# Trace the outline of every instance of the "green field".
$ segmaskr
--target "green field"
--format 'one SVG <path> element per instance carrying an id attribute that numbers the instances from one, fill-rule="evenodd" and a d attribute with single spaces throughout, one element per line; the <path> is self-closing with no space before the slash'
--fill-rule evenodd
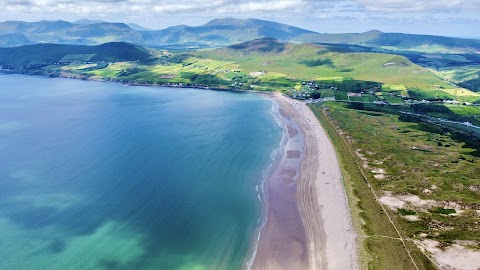
<path id="1" fill-rule="evenodd" d="M 446 104 L 446 106 L 451 112 L 460 117 L 467 117 L 471 119 L 467 119 L 465 120 L 474 123 L 472 124 L 479 125 L 480 121 L 480 106 L 469 106 L 453 104 Z"/>
<path id="2" fill-rule="evenodd" d="M 297 45 L 290 45 L 281 53 L 265 53 L 252 52 L 247 54 L 242 51 L 236 51 L 228 48 L 209 51 L 193 52 L 197 56 L 212 59 L 231 61 L 239 64 L 239 68 L 249 71 L 257 71 L 262 70 L 284 74 L 289 78 L 296 80 L 315 80 L 325 77 L 351 78 L 359 80 L 370 81 L 394 85 L 405 85 L 405 87 L 417 87 L 425 89 L 432 89 L 433 85 L 440 85 L 446 88 L 453 87 L 446 83 L 429 71 L 415 65 L 405 58 L 400 56 L 375 53 L 346 53 L 330 52 L 327 47 L 310 44 L 299 44 Z"/>
<path id="3" fill-rule="evenodd" d="M 440 77 L 444 79 L 455 83 L 461 86 L 472 90 L 476 92 L 480 92 L 480 65 L 467 65 L 468 63 L 464 66 L 456 67 L 450 67 L 442 69 L 436 72 Z"/>
<path id="4" fill-rule="evenodd" d="M 401 97 L 395 96 L 390 96 L 390 94 L 383 94 L 383 97 L 386 102 L 393 104 L 403 104 L 404 102 L 404 101 Z"/>
<path id="5" fill-rule="evenodd" d="M 379 101 L 378 97 L 372 94 L 362 94 L 362 102 L 372 102 Z"/>
<path id="6" fill-rule="evenodd" d="M 432 100 L 447 99 L 472 102 L 480 101 L 480 94 L 457 87 L 447 82 L 431 71 L 414 64 L 405 57 L 391 54 L 344 51 L 326 45 L 281 43 L 273 39 L 265 38 L 224 48 L 177 53 L 149 50 L 126 43 L 108 43 L 97 46 L 83 46 L 43 44 L 0 50 L 0 64 L 17 72 L 58 76 L 77 77 L 116 81 L 137 84 L 165 84 L 195 87 L 211 87 L 223 89 L 234 89 L 272 91 L 282 91 L 293 96 L 298 92 L 307 91 L 305 96 L 309 97 L 317 90 L 317 97 L 334 97 L 338 100 L 346 100 L 362 102 L 384 101 L 389 103 L 402 104 L 404 98 L 409 97 L 417 100 L 428 99 Z M 348 96 L 336 92 L 363 93 L 361 97 Z"/>

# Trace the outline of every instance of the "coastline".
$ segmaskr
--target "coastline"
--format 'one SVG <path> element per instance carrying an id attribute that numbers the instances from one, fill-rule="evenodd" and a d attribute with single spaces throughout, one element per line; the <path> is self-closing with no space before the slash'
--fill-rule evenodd
<path id="1" fill-rule="evenodd" d="M 247 263 L 247 269 L 274 269 L 359 269 L 356 241 L 356 235 L 353 229 L 339 165 L 332 145 L 317 119 L 305 103 L 291 99 L 277 93 L 271 96 L 278 108 L 276 114 L 277 120 L 284 130 L 283 140 L 271 169 L 264 182 L 265 193 L 266 220 L 262 227 L 259 242 L 255 243 L 257 251 L 254 255 L 252 264 Z"/>
<path id="2" fill-rule="evenodd" d="M 222 91 L 256 93 L 270 97 L 276 105 L 276 119 L 282 127 L 284 133 L 281 144 L 270 167 L 267 171 L 260 189 L 265 189 L 258 193 L 263 197 L 267 218 L 262 217 L 260 231 L 255 234 L 255 250 L 250 250 L 246 269 L 359 269 L 356 241 L 356 236 L 351 223 L 349 210 L 340 170 L 335 151 L 325 132 L 311 110 L 303 102 L 285 97 L 279 93 L 273 93 L 251 90 L 200 88 L 196 86 L 182 86 L 151 84 L 126 84 L 133 86 L 156 86 L 176 88 L 193 88 Z M 47 78 L 62 78 L 86 80 L 81 78 L 44 76 L 46 75 L 35 75 Z M 113 80 L 87 80 L 93 81 L 119 83 L 125 83 Z M 7 74 L 32 75 L 12 72 Z M 278 179 L 277 183 L 273 182 L 274 177 Z M 272 220 L 277 223 L 272 225 Z"/>
<path id="3" fill-rule="evenodd" d="M 268 197 L 268 190 L 265 186 L 268 181 L 268 179 L 275 170 L 276 170 L 283 155 L 283 152 L 286 141 L 285 133 L 282 128 L 282 134 L 279 146 L 272 152 L 271 157 L 272 158 L 271 162 L 265 171 L 263 175 L 261 183 L 257 187 L 257 193 L 259 200 L 261 204 L 261 215 L 257 223 L 259 225 L 255 232 L 255 236 L 252 241 L 252 244 L 249 250 L 247 259 L 244 265 L 245 265 L 244 269 L 250 270 L 254 262 L 258 249 L 262 233 L 267 221 Z M 278 103 L 272 100 L 272 106 L 271 113 L 277 123 L 279 127 L 282 127 L 282 121 L 278 112 L 279 107 Z M 268 99 L 273 99 L 272 94 L 270 93 L 258 93 Z"/>
<path id="4" fill-rule="evenodd" d="M 0 69 L 0 74 L 14 74 L 30 76 L 35 76 L 47 78 L 52 78 L 73 79 L 78 80 L 99 82 L 112 83 L 118 83 L 127 86 L 134 86 L 157 87 L 182 88 L 199 89 L 204 90 L 221 91 L 236 92 L 259 93 L 261 94 L 270 93 L 265 91 L 251 90 L 252 89 L 246 90 L 228 87 L 214 87 L 206 85 L 200 84 L 167 83 L 143 83 L 127 82 L 115 79 L 108 79 L 96 77 L 76 76 L 70 76 L 46 74 L 40 74 L 25 72 L 21 72 L 5 69 Z"/>

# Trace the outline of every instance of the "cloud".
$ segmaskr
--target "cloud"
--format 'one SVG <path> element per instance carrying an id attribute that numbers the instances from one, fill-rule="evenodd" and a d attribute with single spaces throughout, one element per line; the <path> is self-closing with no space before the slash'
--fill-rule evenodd
<path id="1" fill-rule="evenodd" d="M 357 2 L 367 10 L 372 11 L 399 12 L 447 12 L 445 13 L 454 12 L 458 12 L 464 10 L 480 10 L 480 2 L 477 0 L 384 0 L 380 1 L 376 0 L 357 0 Z"/>
<path id="2" fill-rule="evenodd" d="M 333 0 L 322 0 L 318 1 L 304 0 L 266 0 L 262 1 L 246 0 L 213 0 L 209 1 L 201 0 L 166 0 L 162 1 L 146 0 L 87 0 L 83 1 L 63 0 L 0 0 L 0 5 L 9 11 L 38 12 L 62 12 L 66 13 L 85 12 L 97 13 L 101 12 L 116 13 L 126 13 L 129 11 L 140 12 L 170 13 L 175 12 L 210 12 L 218 14 L 236 12 L 240 13 L 255 12 L 269 12 L 306 10 L 313 5 L 317 6 L 320 3 L 324 3 L 333 2 Z"/>
<path id="3" fill-rule="evenodd" d="M 333 11 L 338 12 L 344 11 L 375 12 L 389 12 L 393 13 L 406 12 L 458 12 L 463 10 L 470 11 L 475 10 L 480 12 L 480 1 L 476 0 L 378 0 L 263 0 L 165 0 L 161 1 L 151 0 L 86 0 L 82 1 L 70 0 L 0 0 L 0 5 L 5 10 L 13 12 L 38 12 L 51 13 L 60 12 L 69 14 L 82 13 L 88 13 L 95 14 L 99 13 L 118 14 L 133 12 L 142 12 L 162 14 L 171 13 L 182 13 L 209 12 L 215 14 L 261 12 L 283 12 L 289 13 Z"/>

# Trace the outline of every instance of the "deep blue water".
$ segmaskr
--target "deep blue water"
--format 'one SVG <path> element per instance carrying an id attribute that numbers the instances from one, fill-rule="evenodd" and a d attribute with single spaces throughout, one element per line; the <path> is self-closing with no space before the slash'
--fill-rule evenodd
<path id="1" fill-rule="evenodd" d="M 271 161 L 271 153 L 279 145 L 281 131 L 270 112 L 272 102 L 259 95 L 189 89 L 174 89 L 158 87 L 132 87 L 119 84 L 33 77 L 18 75 L 0 75 L 0 269 L 218 269 L 240 269 L 247 255 L 262 210 L 256 190 L 266 168 Z"/>

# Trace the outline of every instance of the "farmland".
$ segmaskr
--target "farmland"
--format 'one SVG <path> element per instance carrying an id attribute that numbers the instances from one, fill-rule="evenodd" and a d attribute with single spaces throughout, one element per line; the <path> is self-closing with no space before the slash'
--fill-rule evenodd
<path id="1" fill-rule="evenodd" d="M 134 84 L 162 84 L 166 85 L 266 91 L 281 91 L 293 96 L 302 96 L 308 99 L 312 94 L 320 97 L 362 102 L 383 101 L 389 103 L 402 104 L 404 99 L 427 100 L 449 99 L 464 102 L 473 102 L 480 101 L 480 94 L 456 86 L 446 81 L 433 72 L 413 63 L 403 56 L 373 52 L 355 52 L 342 50 L 334 46 L 328 45 L 282 43 L 272 38 L 264 38 L 224 48 L 175 53 L 150 50 L 124 43 L 114 43 L 97 46 L 51 45 L 53 44 L 36 45 L 0 50 L 0 65 L 16 72 L 115 81 Z M 349 93 L 362 94 L 357 97 Z M 48 52 L 39 54 L 39 50 Z M 115 50 L 104 50 L 111 47 Z M 55 47 L 50 50 L 49 46 Z"/>

